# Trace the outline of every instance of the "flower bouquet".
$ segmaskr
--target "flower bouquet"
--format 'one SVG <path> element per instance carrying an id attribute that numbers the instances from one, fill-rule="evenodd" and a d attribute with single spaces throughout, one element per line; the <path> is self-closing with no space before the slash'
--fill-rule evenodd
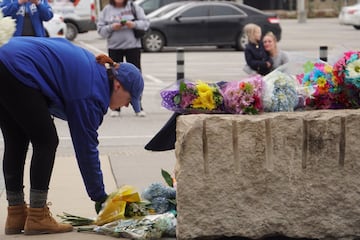
<path id="1" fill-rule="evenodd" d="M 161 173 L 164 179 L 167 184 L 167 186 L 161 183 L 153 183 L 143 191 L 142 195 L 143 199 L 147 200 L 150 203 L 148 208 L 158 214 L 160 214 L 171 211 L 172 212 L 176 212 L 176 189 L 175 180 L 166 170 L 162 169 Z"/>
<path id="2" fill-rule="evenodd" d="M 271 112 L 277 112 L 284 111 L 289 112 L 293 111 L 298 106 L 299 100 L 298 92 L 297 91 L 299 87 L 295 78 L 291 75 L 282 71 L 280 67 L 267 75 L 263 77 L 264 83 L 263 81 L 264 86 L 263 87 L 262 96 L 264 111 Z"/>
<path id="3" fill-rule="evenodd" d="M 333 72 L 333 67 L 329 64 L 325 62 L 319 61 L 314 63 L 309 61 L 304 64 L 304 73 L 300 74 L 296 76 L 298 80 L 302 85 L 305 90 L 309 93 L 306 99 L 306 105 L 318 109 L 325 109 L 338 108 L 341 94 L 341 85 L 337 78 L 334 77 Z"/>
<path id="4" fill-rule="evenodd" d="M 360 51 L 349 51 L 344 53 L 342 57 L 334 64 L 333 70 L 334 76 L 336 80 L 342 87 L 342 96 L 340 99 L 342 104 L 344 108 L 358 108 L 360 104 L 360 96 L 359 98 L 360 90 Z"/>
<path id="5" fill-rule="evenodd" d="M 170 110 L 180 113 L 218 113 L 222 112 L 223 104 L 223 98 L 220 92 L 219 86 L 217 84 L 202 82 L 204 81 L 198 81 L 195 83 L 187 81 L 181 81 L 167 89 L 162 90 L 160 94 L 162 98 L 162 106 Z"/>
<path id="6" fill-rule="evenodd" d="M 125 238 L 141 240 L 150 239 L 160 239 L 163 237 L 175 237 L 176 233 L 176 227 L 177 223 L 176 218 L 174 214 L 170 212 L 166 212 L 166 213 L 154 215 L 149 215 L 142 218 L 133 219 L 122 219 L 108 223 L 102 226 L 92 227 L 86 227 L 78 228 L 78 232 L 92 232 L 106 235 L 119 238 Z"/>
<path id="7" fill-rule="evenodd" d="M 235 81 L 226 83 L 222 89 L 223 96 L 224 100 L 224 107 L 226 112 L 237 114 L 257 114 L 262 111 L 262 106 L 261 95 L 262 85 L 263 81 L 261 75 L 255 75 L 251 77 L 240 81 Z"/>
<path id="8" fill-rule="evenodd" d="M 0 27 L 1 25 L 0 32 L 0 47 L 8 42 L 9 40 L 13 35 L 15 31 L 16 25 L 15 20 L 10 17 L 4 17 L 2 12 L 0 9 Z"/>
<path id="9" fill-rule="evenodd" d="M 94 224 L 98 225 L 102 225 L 116 220 L 125 218 L 126 206 L 132 203 L 140 203 L 140 196 L 133 186 L 128 185 L 124 185 L 114 192 L 110 194 L 106 201 L 105 201 L 103 209 L 99 213 Z M 132 209 L 140 210 L 142 208 L 136 208 L 132 205 L 130 205 Z M 136 215 L 138 213 L 133 213 Z"/>
<path id="10" fill-rule="evenodd" d="M 146 200 L 150 202 L 149 208 L 154 210 L 155 212 L 160 214 L 163 213 L 170 211 L 175 211 L 176 209 L 176 190 L 170 186 L 166 186 L 160 183 L 153 183 L 148 187 L 146 188 L 142 194 L 142 197 Z"/>

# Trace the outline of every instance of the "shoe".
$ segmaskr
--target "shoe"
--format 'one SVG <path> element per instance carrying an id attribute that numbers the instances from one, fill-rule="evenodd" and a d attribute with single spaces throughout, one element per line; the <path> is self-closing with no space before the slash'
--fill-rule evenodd
<path id="1" fill-rule="evenodd" d="M 28 208 L 28 215 L 25 223 L 24 232 L 25 235 L 31 235 L 46 234 L 59 233 L 70 232 L 73 230 L 73 226 L 69 224 L 58 223 L 52 216 L 52 215 L 47 205 L 43 208 Z"/>
<path id="2" fill-rule="evenodd" d="M 27 207 L 26 203 L 21 205 L 11 206 L 8 207 L 8 213 L 5 226 L 5 233 L 6 235 L 17 234 L 21 233 L 24 229 L 25 222 L 27 217 Z"/>
<path id="3" fill-rule="evenodd" d="M 115 111 L 117 110 L 113 111 L 111 109 L 110 116 L 113 117 L 119 117 L 120 115 L 120 111 Z"/>
<path id="4" fill-rule="evenodd" d="M 146 117 L 146 113 L 143 111 L 139 111 L 141 112 L 135 113 L 136 116 L 141 117 Z"/>

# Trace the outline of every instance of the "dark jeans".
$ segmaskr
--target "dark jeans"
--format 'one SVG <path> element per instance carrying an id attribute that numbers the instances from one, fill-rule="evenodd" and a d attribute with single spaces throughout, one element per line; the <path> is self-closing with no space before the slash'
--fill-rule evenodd
<path id="1" fill-rule="evenodd" d="M 49 113 L 46 98 L 37 90 L 28 87 L 19 82 L 5 67 L 0 61 L 0 127 L 2 131 L 5 146 L 3 160 L 3 168 L 6 190 L 16 192 L 22 191 L 23 187 L 24 166 L 29 143 L 31 143 L 33 149 L 30 168 L 30 184 L 31 189 L 42 190 L 48 190 L 55 157 L 55 153 L 58 145 L 58 138 L 53 119 Z"/>
<path id="2" fill-rule="evenodd" d="M 124 62 L 124 57 L 126 61 L 126 62 L 134 64 L 135 66 L 141 70 L 141 49 L 137 48 L 133 48 L 135 49 L 108 49 L 109 55 L 109 57 L 113 59 L 116 62 Z"/>
<path id="3" fill-rule="evenodd" d="M 141 49 L 139 48 L 134 48 L 132 49 L 108 49 L 109 55 L 109 57 L 115 61 L 116 62 L 124 62 L 124 57 L 126 61 L 126 62 L 134 64 L 135 66 L 141 70 Z M 143 110 L 141 102 L 140 103 L 141 110 Z M 120 111 L 120 108 L 118 108 L 117 111 Z"/>

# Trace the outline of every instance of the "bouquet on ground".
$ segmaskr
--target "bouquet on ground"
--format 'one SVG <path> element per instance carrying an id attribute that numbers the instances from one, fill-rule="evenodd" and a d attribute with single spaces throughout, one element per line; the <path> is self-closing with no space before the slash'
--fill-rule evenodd
<path id="1" fill-rule="evenodd" d="M 101 225 L 118 220 L 119 219 L 123 219 L 127 217 L 126 212 L 129 217 L 136 216 L 143 216 L 147 214 L 145 206 L 141 204 L 141 200 L 139 194 L 133 186 L 128 185 L 124 185 L 114 192 L 110 194 L 106 201 L 105 200 L 104 206 L 97 216 L 95 223 L 97 225 Z"/>
<path id="2" fill-rule="evenodd" d="M 306 105 L 318 109 L 325 109 L 338 108 L 342 101 L 342 88 L 341 81 L 333 75 L 333 67 L 329 64 L 325 62 L 319 61 L 314 63 L 309 61 L 304 64 L 304 73 L 297 75 L 297 79 L 301 84 L 303 88 L 309 93 L 306 101 Z"/>
<path id="3" fill-rule="evenodd" d="M 262 99 L 263 101 L 264 111 L 271 112 L 282 112 L 280 111 L 290 112 L 294 111 L 297 106 L 298 108 L 299 101 L 299 97 L 298 93 L 299 85 L 294 77 L 278 68 L 267 75 L 263 77 L 264 82 L 263 83 Z"/>
<path id="4" fill-rule="evenodd" d="M 104 225 L 91 228 L 87 227 L 83 227 L 78 229 L 79 232 L 93 232 L 110 236 L 120 238 L 124 238 L 141 240 L 152 239 L 160 239 L 163 237 L 176 237 L 176 229 L 177 221 L 175 215 L 171 212 L 167 212 L 162 214 L 150 215 L 140 218 L 122 219 L 108 223 Z"/>
<path id="5" fill-rule="evenodd" d="M 171 212 L 176 213 L 176 190 L 174 184 L 174 180 L 168 172 L 162 169 L 162 175 L 167 185 L 160 183 L 153 183 L 143 191 L 142 195 L 143 199 L 144 199 L 150 202 L 149 209 L 153 210 L 155 213 L 160 214 L 167 212 Z"/>
<path id="6" fill-rule="evenodd" d="M 236 114 L 257 114 L 262 111 L 262 106 L 261 95 L 263 80 L 260 75 L 256 75 L 240 81 L 235 81 L 226 83 L 222 89 L 222 93 L 224 100 L 224 107 L 226 112 Z"/>
<path id="7" fill-rule="evenodd" d="M 342 57 L 334 64 L 333 69 L 334 76 L 339 85 L 342 85 L 342 93 L 340 99 L 341 103 L 344 108 L 358 108 L 360 104 L 360 96 L 359 98 L 360 90 L 360 51 L 349 51 L 344 53 Z"/>
<path id="8" fill-rule="evenodd" d="M 128 185 L 124 185 L 115 191 L 111 193 L 105 202 L 103 208 L 95 219 L 87 218 L 67 213 L 65 213 L 62 215 L 57 215 L 64 221 L 62 222 L 68 223 L 74 226 L 95 225 L 101 225 L 121 219 L 136 217 L 142 217 L 150 214 L 149 202 L 141 200 L 139 194 L 133 186 Z"/>
<path id="9" fill-rule="evenodd" d="M 201 81 L 194 82 L 186 81 L 180 81 L 174 85 L 169 88 L 162 90 L 160 94 L 162 98 L 162 106 L 170 110 L 181 113 L 218 113 L 223 112 L 223 98 L 221 94 L 220 89 L 218 85 L 214 83 L 208 83 Z"/>

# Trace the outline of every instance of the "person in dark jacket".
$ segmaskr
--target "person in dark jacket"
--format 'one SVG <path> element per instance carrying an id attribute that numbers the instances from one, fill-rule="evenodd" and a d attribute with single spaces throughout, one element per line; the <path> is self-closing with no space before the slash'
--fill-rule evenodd
<path id="1" fill-rule="evenodd" d="M 271 71 L 272 67 L 272 61 L 269 55 L 265 50 L 263 44 L 261 40 L 262 34 L 261 29 L 258 25 L 250 23 L 252 24 L 247 24 L 244 28 L 245 32 L 247 35 L 249 42 L 246 46 L 245 51 L 245 59 L 248 67 L 253 71 L 261 75 L 266 75 Z M 250 74 L 253 72 L 250 72 L 246 71 Z"/>
<path id="2" fill-rule="evenodd" d="M 4 16 L 9 16 L 16 20 L 16 30 L 13 36 L 27 36 L 46 37 L 45 29 L 43 25 L 43 21 L 49 21 L 53 16 L 52 8 L 51 7 L 46 0 L 4 0 L 0 5 Z"/>
<path id="3" fill-rule="evenodd" d="M 14 37 L 0 48 L 0 126 L 3 134 L 5 147 L 3 160 L 5 185 L 8 203 L 8 214 L 5 230 L 7 234 L 19 233 L 24 229 L 26 234 L 53 233 L 71 231 L 72 227 L 64 224 L 59 224 L 53 219 L 46 205 L 48 189 L 58 142 L 58 137 L 53 120 L 53 116 L 67 121 L 81 174 L 89 197 L 98 204 L 104 202 L 107 196 L 103 182 L 103 176 L 100 166 L 98 147 L 98 130 L 108 109 L 132 105 L 140 106 L 140 97 L 143 91 L 144 83 L 140 70 L 130 63 L 114 63 L 111 58 L 103 55 L 96 58 L 92 53 L 73 44 L 65 39 L 57 38 Z M 24 203 L 23 183 L 24 165 L 29 143 L 33 146 L 30 173 L 30 209 Z M 24 110 L 19 113 L 20 108 Z"/>

